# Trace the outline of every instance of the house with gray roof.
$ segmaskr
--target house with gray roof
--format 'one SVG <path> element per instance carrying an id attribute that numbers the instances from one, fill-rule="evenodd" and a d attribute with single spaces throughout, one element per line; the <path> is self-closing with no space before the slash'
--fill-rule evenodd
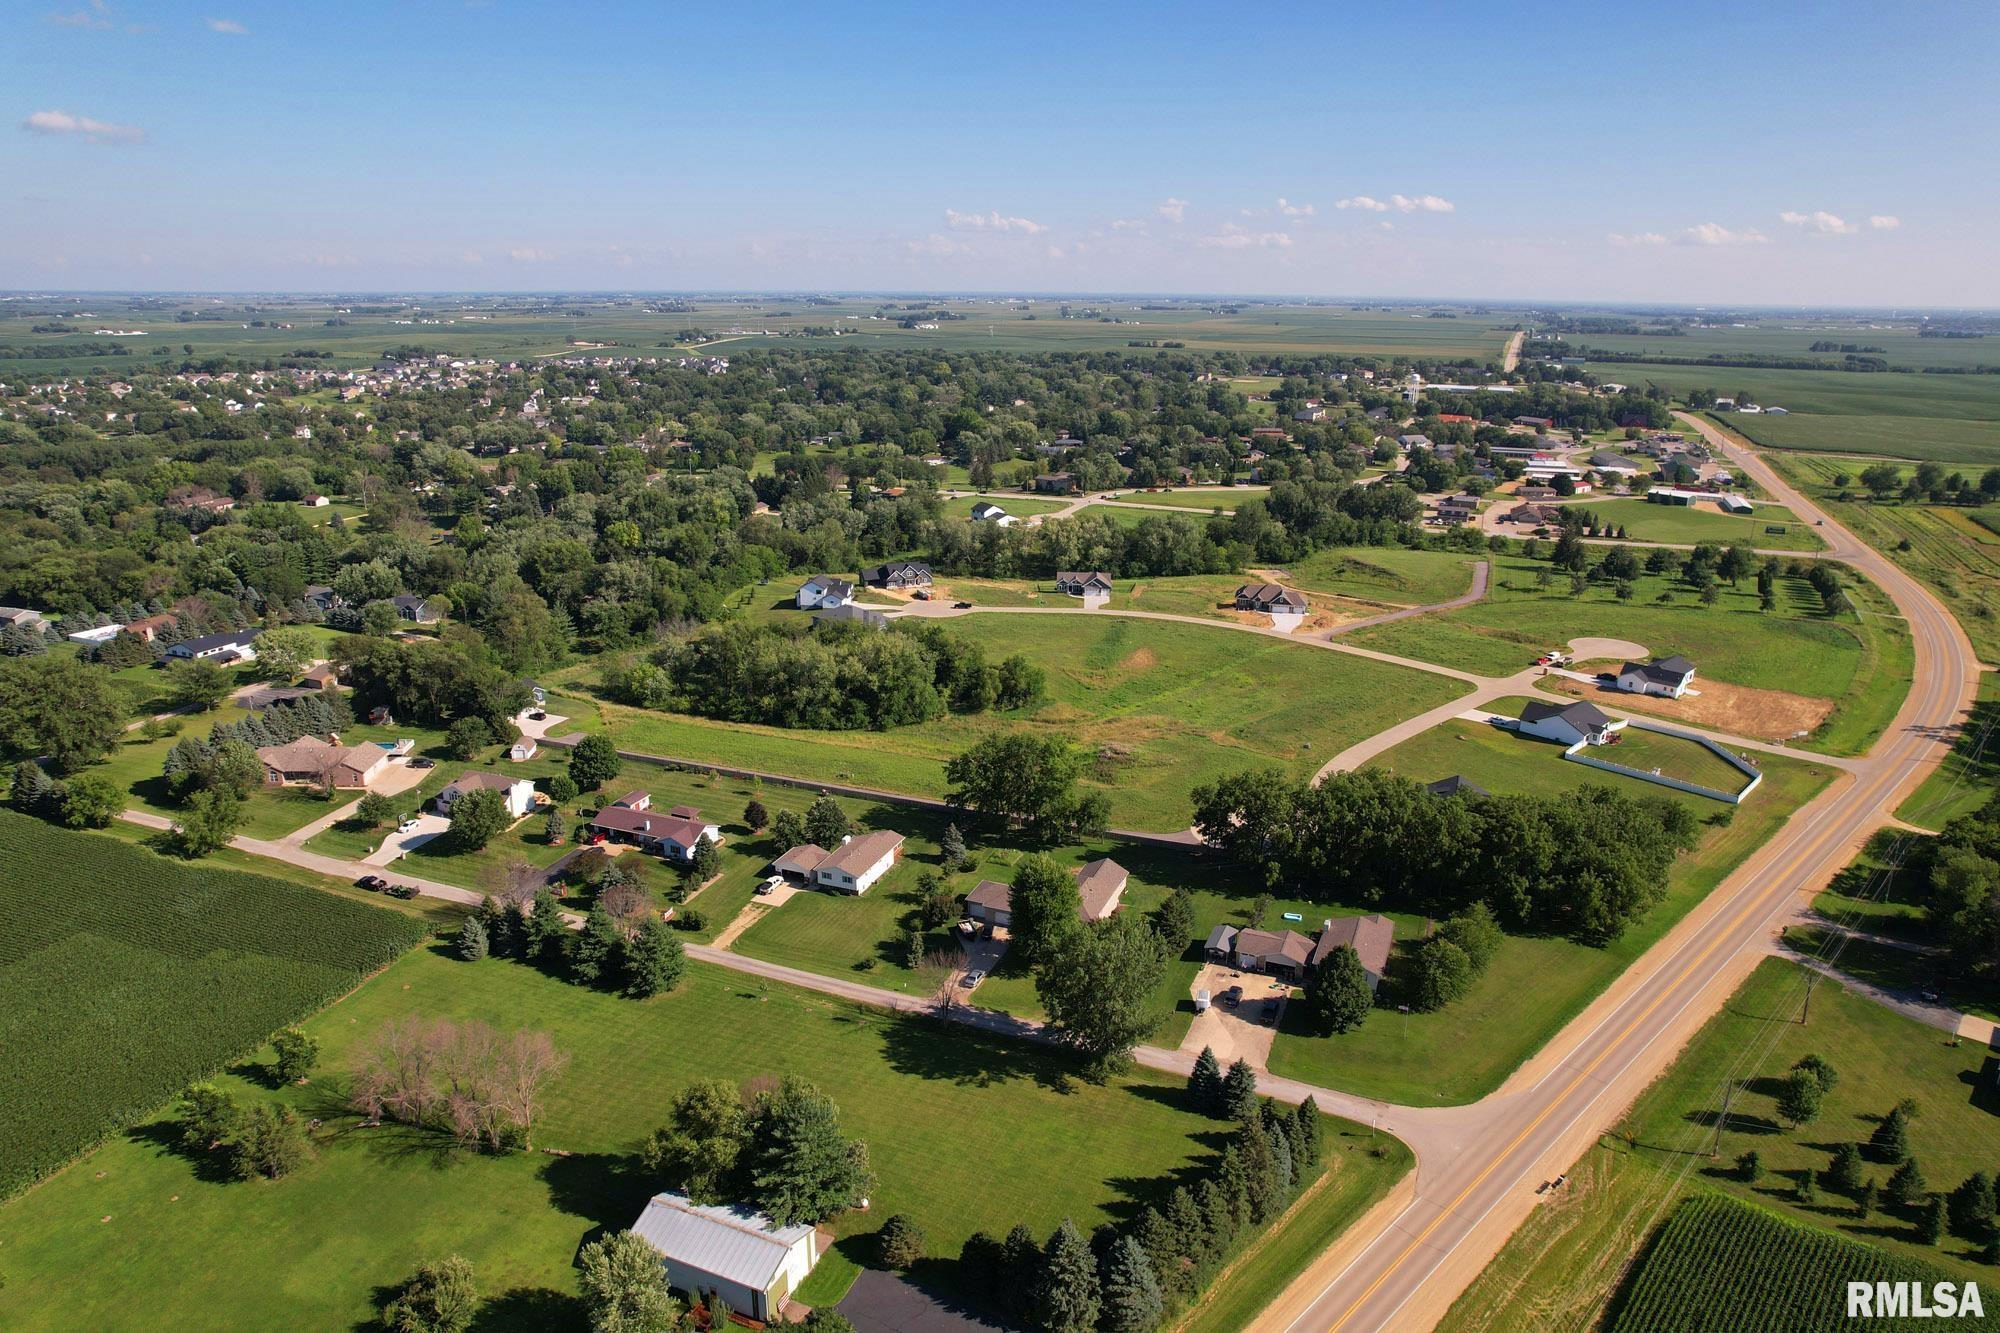
<path id="1" fill-rule="evenodd" d="M 1525 705 L 1515 728 L 1519 733 L 1550 740 L 1568 746 L 1582 742 L 1597 746 L 1608 743 L 1615 732 L 1625 727 L 1625 720 L 1612 718 L 1589 702 L 1580 700 L 1565 704 L 1536 700 Z"/>
<path id="2" fill-rule="evenodd" d="M 698 1205 L 683 1196 L 665 1192 L 654 1194 L 630 1229 L 659 1253 L 668 1286 L 688 1294 L 716 1290 L 731 1310 L 763 1322 L 777 1318 L 821 1257 L 821 1238 L 816 1228 L 803 1223 L 780 1228 L 764 1215 L 741 1206 Z"/>

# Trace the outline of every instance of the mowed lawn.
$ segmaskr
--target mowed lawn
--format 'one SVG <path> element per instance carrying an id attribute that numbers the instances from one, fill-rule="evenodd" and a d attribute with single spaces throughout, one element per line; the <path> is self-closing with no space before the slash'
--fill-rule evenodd
<path id="1" fill-rule="evenodd" d="M 1446 677 L 1240 631 L 1106 616 L 969 615 L 950 622 L 953 632 L 981 645 L 992 662 L 1019 652 L 1047 672 L 1048 699 L 1027 714 L 954 715 L 923 726 L 880 732 L 814 732 L 731 724 L 614 705 L 602 710 L 620 747 L 682 759 L 935 797 L 946 790 L 943 763 L 984 736 L 1017 727 L 1060 734 L 1096 756 L 1088 785 L 1109 796 L 1113 826 L 1164 831 L 1188 825 L 1193 787 L 1247 768 L 1275 766 L 1302 776 L 1356 740 L 1452 697 L 1462 688 Z"/>
<path id="2" fill-rule="evenodd" d="M 1832 768 L 1773 756 L 1763 757 L 1767 779 L 1743 805 L 1732 809 L 1720 802 L 1566 762 L 1553 745 L 1514 736 L 1481 723 L 1452 722 L 1394 748 L 1373 762 L 1415 780 L 1429 781 L 1458 772 L 1494 794 L 1551 794 L 1585 784 L 1609 787 L 1633 798 L 1658 797 L 1684 804 L 1701 820 L 1725 813 L 1727 823 L 1704 823 L 1698 846 L 1669 869 L 1666 896 L 1613 943 L 1599 950 L 1558 938 L 1512 936 L 1465 998 L 1438 1012 L 1405 1014 L 1378 1006 L 1356 1032 L 1330 1037 L 1306 1035 L 1287 1017 L 1270 1059 L 1271 1072 L 1407 1104 L 1457 1104 L 1489 1093 L 1674 925 L 1834 776 Z M 1393 1003 L 1393 977 L 1419 931 L 1400 926 L 1383 1004 Z"/>
<path id="3" fill-rule="evenodd" d="M 1828 618 L 1818 597 L 1802 580 L 1780 578 L 1776 608 L 1761 612 L 1753 580 L 1721 585 L 1717 602 L 1704 606 L 1690 588 L 1665 576 L 1643 576 L 1634 582 L 1634 598 L 1621 602 L 1610 586 L 1595 584 L 1574 595 L 1562 576 L 1541 587 L 1537 575 L 1548 565 L 1516 556 L 1494 556 L 1493 585 L 1487 598 L 1468 607 L 1358 631 L 1345 641 L 1358 646 L 1490 675 L 1508 675 L 1532 664 L 1537 654 L 1583 636 L 1605 636 L 1636 642 L 1653 655 L 1683 654 L 1695 662 L 1702 678 L 1834 701 L 1834 712 L 1804 745 L 1836 754 L 1860 753 L 1888 725 L 1907 690 L 1912 659 L 1909 637 L 1891 603 L 1873 584 L 1849 577 L 1848 589 L 1859 611 Z"/>
<path id="4" fill-rule="evenodd" d="M 1269 489 L 1262 486 L 1239 486 L 1208 489 L 1193 489 L 1152 491 L 1137 489 L 1118 492 L 1119 500 L 1136 505 L 1158 506 L 1207 512 L 1217 510 L 1233 512 L 1248 500 L 1265 498 Z"/>
<path id="5" fill-rule="evenodd" d="M 1063 501 L 1031 498 L 1024 495 L 1009 493 L 983 493 L 973 496 L 958 496 L 942 501 L 942 511 L 946 517 L 970 520 L 971 512 L 976 505 L 983 503 L 997 504 L 1010 515 L 1023 519 L 1057 511 L 1065 507 Z"/>
<path id="6" fill-rule="evenodd" d="M 1759 503 L 1751 515 L 1731 515 L 1706 504 L 1694 506 L 1669 505 L 1636 498 L 1578 501 L 1577 507 L 1594 513 L 1600 523 L 1623 527 L 1632 541 L 1689 544 L 1700 543 L 1739 544 L 1759 549 L 1791 551 L 1819 551 L 1826 545 L 1810 526 L 1802 523 L 1784 506 Z M 1779 533 L 1768 530 L 1773 527 L 1783 528 Z"/>
<path id="7" fill-rule="evenodd" d="M 1321 593 L 1407 605 L 1424 605 L 1449 600 L 1470 591 L 1474 566 L 1481 557 L 1463 552 L 1384 547 L 1326 548 L 1286 567 L 1282 572 L 1289 585 L 1310 593 Z"/>
<path id="8" fill-rule="evenodd" d="M 1141 1072 L 1099 1087 L 1070 1081 L 1052 1052 L 862 1008 L 694 964 L 677 992 L 642 1004 L 586 990 L 503 960 L 467 964 L 421 949 L 306 1025 L 323 1044 L 321 1071 L 308 1086 L 276 1094 L 232 1078 L 241 1097 L 283 1096 L 324 1121 L 319 1159 L 281 1183 L 214 1182 L 162 1145 L 159 1127 L 141 1128 L 0 1211 L 0 1323 L 14 1329 L 361 1326 L 373 1316 L 378 1292 L 430 1257 L 457 1252 L 473 1262 L 486 1305 L 480 1327 L 536 1329 L 578 1322 L 573 1263 L 580 1244 L 631 1223 L 656 1185 L 633 1155 L 677 1090 L 699 1076 L 750 1080 L 791 1073 L 815 1082 L 839 1103 L 844 1130 L 867 1141 L 878 1180 L 871 1212 L 836 1219 L 840 1245 L 827 1264 L 866 1262 L 882 1218 L 903 1212 L 926 1233 L 931 1254 L 953 1257 L 974 1229 L 1001 1236 L 1018 1221 L 1043 1236 L 1066 1216 L 1085 1229 L 1127 1217 L 1158 1194 L 1162 1179 L 1214 1153 L 1222 1125 L 1186 1111 L 1179 1081 Z M 504 1031 L 528 1026 L 549 1032 L 571 1059 L 540 1116 L 535 1143 L 563 1154 L 464 1155 L 401 1128 L 361 1129 L 341 1105 L 342 1078 L 359 1044 L 401 1015 L 483 1020 Z M 1327 1122 L 1337 1226 L 1354 1217 L 1408 1168 L 1399 1144 L 1373 1157 L 1366 1127 Z M 1327 1236 L 1316 1230 L 1307 1245 L 1280 1245 L 1301 1263 Z M 949 1267 L 929 1264 L 917 1276 L 949 1282 Z"/>

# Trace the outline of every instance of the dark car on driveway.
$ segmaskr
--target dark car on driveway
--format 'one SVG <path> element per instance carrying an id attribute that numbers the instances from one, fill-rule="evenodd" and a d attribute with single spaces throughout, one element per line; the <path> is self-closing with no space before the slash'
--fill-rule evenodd
<path id="1" fill-rule="evenodd" d="M 1238 1005 L 1242 997 L 1242 987 L 1239 985 L 1230 987 L 1223 991 L 1220 997 L 1220 1001 L 1225 1007 L 1234 1008 Z"/>
<path id="2" fill-rule="evenodd" d="M 426 770 L 435 768 L 435 761 L 425 757 L 416 757 L 408 761 L 408 768 Z"/>
<path id="3" fill-rule="evenodd" d="M 379 892 L 389 888 L 389 882 L 381 876 L 373 875 L 366 875 L 356 880 L 356 887 L 373 892 Z"/>
<path id="4" fill-rule="evenodd" d="M 1266 1000 L 1262 1008 L 1261 1021 L 1266 1023 L 1275 1024 L 1281 1009 L 1281 1001 L 1274 997 Z"/>

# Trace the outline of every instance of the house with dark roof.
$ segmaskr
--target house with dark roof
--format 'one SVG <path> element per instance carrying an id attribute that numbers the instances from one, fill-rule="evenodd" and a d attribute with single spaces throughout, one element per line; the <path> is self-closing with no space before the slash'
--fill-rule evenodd
<path id="1" fill-rule="evenodd" d="M 1113 591 L 1111 575 L 1102 571 L 1061 571 L 1056 575 L 1055 586 L 1057 591 L 1071 596 L 1108 595 Z"/>
<path id="2" fill-rule="evenodd" d="M 1675 655 L 1642 663 L 1627 661 L 1621 667 L 1615 679 L 1616 688 L 1624 692 L 1674 698 L 1684 697 L 1691 685 L 1697 668 L 1684 656 Z"/>
<path id="3" fill-rule="evenodd" d="M 1564 704 L 1537 700 L 1526 704 L 1515 727 L 1516 732 L 1554 741 L 1568 747 L 1581 742 L 1596 746 L 1608 743 L 1614 733 L 1626 727 L 1625 719 L 1613 719 L 1589 702 L 1580 700 Z"/>
<path id="4" fill-rule="evenodd" d="M 972 522 L 991 522 L 1001 526 L 1013 526 L 1018 520 L 999 505 L 988 501 L 982 501 L 975 504 L 969 514 Z"/>
<path id="5" fill-rule="evenodd" d="M 1036 476 L 1033 481 L 1033 490 L 1043 493 L 1066 495 L 1076 492 L 1078 481 L 1075 474 L 1067 472 L 1055 472 Z"/>
<path id="6" fill-rule="evenodd" d="M 800 609 L 827 609 L 843 606 L 852 601 L 855 591 L 854 583 L 831 575 L 817 575 L 801 584 L 795 596 L 796 606 Z"/>
<path id="7" fill-rule="evenodd" d="M 402 593 L 390 599 L 400 619 L 411 623 L 424 624 L 436 623 L 439 617 L 424 597 Z"/>
<path id="8" fill-rule="evenodd" d="M 1272 583 L 1247 583 L 1238 587 L 1234 595 L 1234 604 L 1237 610 L 1258 611 L 1274 614 L 1305 614 L 1309 604 L 1303 594 Z"/>
<path id="9" fill-rule="evenodd" d="M 657 853 L 667 859 L 684 863 L 692 860 L 696 846 L 704 836 L 713 844 L 721 844 L 722 832 L 719 826 L 703 818 L 695 807 L 679 806 L 664 814 L 651 810 L 649 795 L 635 792 L 600 809 L 588 822 L 592 831 L 611 841 L 628 843 Z"/>
<path id="10" fill-rule="evenodd" d="M 862 570 L 862 580 L 865 585 L 890 589 L 899 589 L 930 586 L 933 581 L 932 572 L 927 563 L 919 561 L 901 561 L 886 563 Z"/>
<path id="11" fill-rule="evenodd" d="M 1454 775 L 1426 784 L 1426 791 L 1432 795 L 1479 797 L 1489 796 L 1490 792 L 1460 775 Z"/>
<path id="12" fill-rule="evenodd" d="M 811 625 L 856 625 L 867 629 L 882 630 L 887 628 L 889 619 L 884 613 L 854 604 L 842 604 L 815 612 L 811 619 Z"/>
<path id="13" fill-rule="evenodd" d="M 1233 947 L 1235 965 L 1242 970 L 1262 973 L 1284 980 L 1296 982 L 1302 980 L 1310 968 L 1314 947 L 1313 939 L 1292 930 L 1241 929 L 1235 933 Z"/>
<path id="14" fill-rule="evenodd" d="M 170 646 L 165 653 L 167 657 L 186 660 L 206 660 L 221 665 L 242 661 L 254 661 L 257 656 L 253 644 L 262 631 L 254 629 L 228 631 L 191 638 Z"/>

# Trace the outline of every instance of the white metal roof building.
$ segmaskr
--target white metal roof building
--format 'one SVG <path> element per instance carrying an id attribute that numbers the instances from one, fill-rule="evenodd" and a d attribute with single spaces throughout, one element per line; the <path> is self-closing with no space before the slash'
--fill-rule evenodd
<path id="1" fill-rule="evenodd" d="M 669 1285 L 686 1293 L 718 1289 L 731 1309 L 761 1321 L 774 1318 L 820 1258 L 817 1229 L 804 1224 L 775 1229 L 764 1215 L 738 1207 L 696 1205 L 683 1196 L 664 1192 L 654 1195 L 631 1230 L 660 1252 Z"/>

